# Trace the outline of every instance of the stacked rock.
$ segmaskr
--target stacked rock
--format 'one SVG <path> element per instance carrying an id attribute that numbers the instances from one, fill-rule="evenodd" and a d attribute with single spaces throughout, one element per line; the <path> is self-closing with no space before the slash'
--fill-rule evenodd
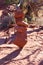
<path id="1" fill-rule="evenodd" d="M 17 31 L 15 34 L 16 34 L 16 39 L 15 37 L 14 44 L 15 44 L 22 48 L 26 43 L 27 41 L 27 35 L 26 30 L 27 32 L 27 27 L 28 25 L 23 22 L 23 19 L 24 15 L 22 11 L 16 11 L 15 14 L 15 18 L 17 26 L 15 27 Z"/>

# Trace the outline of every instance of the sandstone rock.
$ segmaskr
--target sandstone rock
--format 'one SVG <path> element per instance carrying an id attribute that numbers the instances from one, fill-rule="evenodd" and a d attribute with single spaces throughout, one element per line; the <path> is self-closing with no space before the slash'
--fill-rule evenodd
<path id="1" fill-rule="evenodd" d="M 22 48 L 26 43 L 27 41 L 27 37 L 25 31 L 24 33 L 18 32 L 16 32 L 16 37 L 14 41 L 14 45 L 15 44 L 20 47 Z"/>
<path id="2" fill-rule="evenodd" d="M 20 10 L 21 11 L 16 11 L 15 14 L 15 18 L 17 26 L 14 28 L 18 31 L 14 34 L 16 34 L 16 37 L 14 41 L 13 40 L 14 44 L 15 44 L 19 46 L 20 47 L 22 47 L 26 44 L 27 40 L 27 36 L 26 32 L 28 24 L 27 26 L 27 24 L 23 22 L 23 19 L 24 15 L 22 11 Z"/>
<path id="3" fill-rule="evenodd" d="M 17 32 L 15 33 L 16 35 L 16 37 L 14 41 L 14 44 L 19 45 L 17 46 L 22 47 L 26 44 L 27 40 L 27 35 L 26 31 L 27 29 L 25 25 L 25 24 L 21 25 L 19 27 L 19 24 L 16 28 Z M 22 23 L 22 22 L 21 21 L 21 23 Z"/>
<path id="4" fill-rule="evenodd" d="M 17 23 L 17 25 L 25 27 L 29 27 L 28 26 L 25 22 L 21 21 L 23 22 L 19 21 L 15 23 Z"/>
<path id="5" fill-rule="evenodd" d="M 22 26 L 17 26 L 15 27 L 17 31 L 18 32 L 26 32 L 27 28 Z"/>

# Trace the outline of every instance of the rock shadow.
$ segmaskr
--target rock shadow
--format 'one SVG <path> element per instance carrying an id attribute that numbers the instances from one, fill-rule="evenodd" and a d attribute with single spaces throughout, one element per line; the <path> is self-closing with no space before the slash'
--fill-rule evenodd
<path id="1" fill-rule="evenodd" d="M 43 59 L 39 64 L 39 65 L 43 65 Z"/>
<path id="2" fill-rule="evenodd" d="M 22 49 L 20 49 L 22 48 L 18 49 L 14 51 L 6 56 L 4 58 L 0 59 L 0 65 L 5 65 L 11 62 L 13 58 L 16 58 L 19 54 Z"/>
<path id="3" fill-rule="evenodd" d="M 42 30 L 43 30 L 43 27 L 40 28 L 29 31 L 26 32 L 29 34 L 30 34 L 34 32 L 38 32 Z"/>

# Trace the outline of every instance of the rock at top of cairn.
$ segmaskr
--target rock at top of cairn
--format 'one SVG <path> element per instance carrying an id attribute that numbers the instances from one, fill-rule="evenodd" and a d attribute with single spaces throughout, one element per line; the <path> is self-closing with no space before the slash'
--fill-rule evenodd
<path id="1" fill-rule="evenodd" d="M 20 10 L 18 11 L 17 9 L 15 12 L 15 18 L 17 25 L 25 27 L 29 27 L 28 26 L 25 22 L 23 22 L 24 17 L 24 13 Z"/>

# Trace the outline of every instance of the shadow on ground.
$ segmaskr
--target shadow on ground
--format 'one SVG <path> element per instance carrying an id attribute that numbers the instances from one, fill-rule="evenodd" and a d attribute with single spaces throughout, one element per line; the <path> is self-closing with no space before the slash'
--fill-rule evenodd
<path id="1" fill-rule="evenodd" d="M 5 44 L 6 44 L 8 43 L 6 42 L 10 42 L 7 44 L 9 44 L 11 44 L 15 38 L 16 37 L 15 34 L 12 34 L 11 37 L 7 38 L 3 39 L 5 38 L 0 38 L 0 45 Z"/>
<path id="2" fill-rule="evenodd" d="M 22 48 L 18 49 L 9 54 L 5 57 L 1 59 L 0 60 L 0 65 L 5 65 L 11 62 L 12 59 L 17 57 L 22 49 L 20 49 Z"/>
<path id="3" fill-rule="evenodd" d="M 43 27 L 40 28 L 29 31 L 26 32 L 29 34 L 30 34 L 34 32 L 38 32 L 42 30 L 43 30 Z"/>
<path id="4" fill-rule="evenodd" d="M 39 65 L 43 65 L 43 59 L 39 64 Z"/>

